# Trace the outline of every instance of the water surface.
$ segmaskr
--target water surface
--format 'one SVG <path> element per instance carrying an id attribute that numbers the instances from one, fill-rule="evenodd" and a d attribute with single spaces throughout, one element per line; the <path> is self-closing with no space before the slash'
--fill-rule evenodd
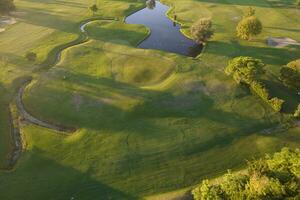
<path id="1" fill-rule="evenodd" d="M 193 57 L 197 56 L 202 50 L 202 46 L 196 43 L 192 40 L 184 36 L 180 31 L 180 24 L 175 23 L 166 16 L 166 12 L 168 11 L 169 7 L 165 5 L 158 1 L 155 1 L 155 5 L 149 6 L 141 10 L 136 12 L 125 19 L 125 22 L 129 24 L 141 24 L 146 26 L 150 28 L 151 32 L 150 36 L 138 45 L 139 48 L 150 49 L 156 49 L 175 53 Z"/>

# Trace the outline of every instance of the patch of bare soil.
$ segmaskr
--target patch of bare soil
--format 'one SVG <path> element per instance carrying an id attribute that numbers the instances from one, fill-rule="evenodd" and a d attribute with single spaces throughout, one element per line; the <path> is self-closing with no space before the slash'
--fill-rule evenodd
<path id="1" fill-rule="evenodd" d="M 277 38 L 269 37 L 267 40 L 267 44 L 270 46 L 281 48 L 281 47 L 285 47 L 291 45 L 300 45 L 300 42 L 297 41 L 290 38 L 284 37 Z"/>
<path id="2" fill-rule="evenodd" d="M 15 18 L 14 17 L 6 16 L 1 16 L 0 19 L 0 33 L 5 31 L 7 26 L 15 24 L 17 22 Z"/>

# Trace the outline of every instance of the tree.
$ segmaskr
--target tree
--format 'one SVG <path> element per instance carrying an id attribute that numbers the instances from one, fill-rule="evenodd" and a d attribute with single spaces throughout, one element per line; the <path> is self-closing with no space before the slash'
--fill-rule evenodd
<path id="1" fill-rule="evenodd" d="M 13 0 L 0 0 L 0 14 L 6 14 L 15 9 L 15 4 L 14 6 Z"/>
<path id="2" fill-rule="evenodd" d="M 243 82 L 249 84 L 250 84 L 257 79 L 261 75 L 265 73 L 264 67 L 265 65 L 261 60 L 250 57 L 244 57 L 240 56 L 242 57 L 237 57 L 231 60 L 228 65 L 225 69 L 225 73 L 228 75 L 232 75 L 236 82 L 239 83 Z"/>
<path id="3" fill-rule="evenodd" d="M 156 4 L 155 0 L 147 0 L 146 3 L 147 7 L 150 9 L 154 9 L 156 5 Z"/>
<path id="4" fill-rule="evenodd" d="M 285 66 L 281 68 L 280 73 L 280 78 L 283 82 L 286 85 L 292 88 L 294 88 L 299 90 L 300 88 L 300 59 L 297 59 L 299 60 L 293 61 L 289 63 Z"/>
<path id="5" fill-rule="evenodd" d="M 296 2 L 297 6 L 300 6 L 300 0 L 296 0 L 298 1 Z"/>
<path id="6" fill-rule="evenodd" d="M 255 200 L 261 199 L 265 200 L 282 199 L 299 199 L 300 195 L 300 149 L 292 150 L 284 147 L 280 152 L 273 155 L 267 155 L 263 158 L 255 161 L 248 162 L 247 169 L 242 172 L 233 174 L 234 173 L 229 172 L 216 180 L 211 181 L 205 180 L 197 187 L 192 192 L 193 196 L 195 200 L 213 200 L 217 199 L 232 200 L 248 199 Z"/>
<path id="7" fill-rule="evenodd" d="M 300 102 L 294 114 L 294 117 L 298 117 L 296 118 L 300 117 Z"/>
<path id="8" fill-rule="evenodd" d="M 202 43 L 207 41 L 213 35 L 212 24 L 211 19 L 207 18 L 202 18 L 193 24 L 190 31 L 193 39 L 198 43 Z"/>
<path id="9" fill-rule="evenodd" d="M 98 10 L 98 8 L 96 4 L 94 4 L 88 8 L 93 12 L 93 15 L 95 15 L 95 14 Z"/>
<path id="10" fill-rule="evenodd" d="M 241 20 L 238 24 L 236 28 L 237 36 L 242 39 L 249 40 L 250 40 L 252 36 L 255 36 L 261 33 L 262 31 L 262 24 L 258 18 L 254 16 L 249 16 L 251 17 L 246 17 Z"/>
<path id="11" fill-rule="evenodd" d="M 244 16 L 244 18 L 250 17 L 255 15 L 255 9 L 254 9 L 251 7 L 250 6 Z"/>
<path id="12" fill-rule="evenodd" d="M 34 62 L 35 61 L 37 57 L 36 53 L 32 52 L 30 52 L 26 53 L 26 54 L 25 58 L 26 57 L 28 61 Z"/>

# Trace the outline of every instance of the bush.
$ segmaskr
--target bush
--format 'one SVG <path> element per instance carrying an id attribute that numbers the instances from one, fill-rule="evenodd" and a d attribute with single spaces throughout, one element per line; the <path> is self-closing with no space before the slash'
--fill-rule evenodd
<path id="1" fill-rule="evenodd" d="M 191 26 L 191 30 L 190 31 L 193 39 L 198 43 L 202 43 L 208 40 L 213 35 L 212 24 L 211 19 L 207 18 L 201 18 Z"/>
<path id="2" fill-rule="evenodd" d="M 6 14 L 15 9 L 15 4 L 14 6 L 13 0 L 0 0 L 0 14 Z"/>
<path id="3" fill-rule="evenodd" d="M 275 153 L 273 156 L 267 155 L 263 158 L 252 162 L 248 162 L 247 167 L 247 172 L 233 174 L 229 172 L 211 184 L 208 180 L 205 180 L 196 188 L 192 192 L 193 196 L 195 200 L 206 200 L 223 199 L 228 200 L 251 199 L 263 199 L 267 200 L 276 199 L 298 199 L 300 196 L 300 162 L 300 151 L 297 149 L 293 151 L 287 148 L 283 148 L 280 153 Z"/>
<path id="4" fill-rule="evenodd" d="M 300 104 L 299 104 L 294 114 L 294 117 L 298 117 L 299 119 L 300 115 Z"/>
<path id="5" fill-rule="evenodd" d="M 263 84 L 256 81 L 253 81 L 250 86 L 251 90 L 265 101 L 266 101 L 267 103 L 270 98 L 269 92 Z"/>
<path id="6" fill-rule="evenodd" d="M 271 106 L 276 112 L 280 112 L 282 109 L 283 103 L 284 105 L 284 100 L 280 99 L 276 97 L 273 98 L 268 101 Z"/>
<path id="7" fill-rule="evenodd" d="M 34 62 L 35 61 L 37 57 L 36 53 L 32 52 L 30 52 L 26 53 L 26 54 L 25 58 L 26 57 L 28 61 Z"/>
<path id="8" fill-rule="evenodd" d="M 228 65 L 225 69 L 225 73 L 228 75 L 232 75 L 235 81 L 238 83 L 245 82 L 243 83 L 251 84 L 251 82 L 255 80 L 261 75 L 265 72 L 264 69 L 265 64 L 260 60 L 259 59 L 255 59 L 251 57 L 237 57 L 229 61 Z"/>
<path id="9" fill-rule="evenodd" d="M 262 31 L 262 24 L 258 18 L 254 16 L 250 16 L 250 17 L 243 18 L 238 24 L 236 28 L 237 36 L 242 39 L 249 40 L 250 40 L 252 36 L 255 36 L 261 33 Z"/>
<path id="10" fill-rule="evenodd" d="M 287 64 L 287 66 L 282 67 L 280 71 L 280 78 L 283 82 L 286 85 L 293 88 L 298 89 L 300 88 L 300 58 L 299 60 L 293 61 Z"/>

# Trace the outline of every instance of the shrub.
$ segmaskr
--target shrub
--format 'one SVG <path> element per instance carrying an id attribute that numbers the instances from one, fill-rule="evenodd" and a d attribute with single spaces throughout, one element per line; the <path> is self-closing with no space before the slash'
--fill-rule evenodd
<path id="1" fill-rule="evenodd" d="M 245 82 L 245 83 L 249 84 L 256 79 L 262 74 L 265 72 L 264 69 L 265 64 L 260 60 L 259 59 L 255 59 L 251 57 L 237 57 L 229 61 L 228 65 L 225 69 L 225 73 L 228 75 L 232 75 L 234 79 L 237 83 Z"/>
<path id="2" fill-rule="evenodd" d="M 283 103 L 284 105 L 284 100 L 280 99 L 276 97 L 273 98 L 268 101 L 271 106 L 276 112 L 280 112 L 282 109 Z"/>
<path id="3" fill-rule="evenodd" d="M 250 17 L 255 15 L 255 9 L 254 9 L 251 7 L 250 6 L 244 16 L 244 18 Z"/>
<path id="4" fill-rule="evenodd" d="M 36 53 L 32 52 L 30 52 L 26 53 L 26 54 L 25 58 L 26 57 L 28 61 L 34 62 L 35 61 L 37 57 Z"/>
<path id="5" fill-rule="evenodd" d="M 256 81 L 253 81 L 250 86 L 251 90 L 265 101 L 267 102 L 270 98 L 269 92 L 263 84 Z"/>
<path id="6" fill-rule="evenodd" d="M 300 117 L 300 104 L 299 104 L 294 114 L 294 117 Z"/>
<path id="7" fill-rule="evenodd" d="M 146 6 L 150 9 L 154 9 L 156 5 L 156 1 L 154 0 L 147 0 L 146 2 Z"/>
<path id="8" fill-rule="evenodd" d="M 11 11 L 15 9 L 15 4 L 14 6 L 13 0 L 0 0 L 0 14 L 6 14 Z"/>
<path id="9" fill-rule="evenodd" d="M 287 64 L 287 66 L 282 67 L 280 71 L 280 78 L 283 82 L 286 85 L 293 88 L 298 89 L 300 88 L 300 58 L 299 60 L 293 61 Z"/>
<path id="10" fill-rule="evenodd" d="M 300 185 L 299 172 L 300 151 L 297 149 L 294 151 L 284 147 L 279 153 L 275 153 L 273 156 L 267 155 L 263 158 L 256 161 L 247 162 L 247 172 L 233 174 L 230 172 L 224 175 L 216 181 L 210 182 L 207 180 L 203 181 L 199 186 L 192 191 L 193 196 L 195 200 L 206 200 L 223 199 L 228 200 L 251 199 L 263 199 L 267 200 L 276 199 L 298 199 L 300 196 Z"/>
<path id="11" fill-rule="evenodd" d="M 213 35 L 212 24 L 211 19 L 207 18 L 201 18 L 191 26 L 191 30 L 190 31 L 193 39 L 198 43 L 202 43 L 208 40 Z"/>
<path id="12" fill-rule="evenodd" d="M 262 31 L 262 24 L 258 18 L 254 16 L 250 16 L 250 17 L 243 18 L 238 24 L 236 28 L 237 36 L 242 39 L 249 40 L 250 40 L 252 36 L 255 36 L 261 33 Z"/>
<path id="13" fill-rule="evenodd" d="M 98 8 L 96 4 L 94 4 L 88 8 L 92 11 L 93 15 L 95 15 L 95 14 L 98 10 Z"/>

